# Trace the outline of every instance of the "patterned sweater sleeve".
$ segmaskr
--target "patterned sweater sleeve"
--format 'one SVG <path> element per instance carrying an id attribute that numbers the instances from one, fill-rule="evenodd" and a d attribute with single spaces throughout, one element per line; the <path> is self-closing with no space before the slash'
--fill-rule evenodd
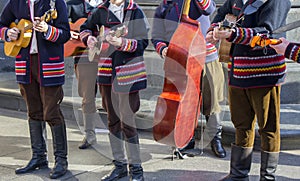
<path id="1" fill-rule="evenodd" d="M 56 4 L 56 9 L 59 11 L 58 16 L 53 23 L 54 24 L 49 24 L 48 22 L 48 30 L 45 34 L 44 32 L 44 38 L 49 41 L 62 44 L 66 42 L 70 39 L 70 28 L 68 19 L 67 14 L 67 10 L 65 1 L 61 0 L 57 0 L 55 6 Z"/>
<path id="2" fill-rule="evenodd" d="M 290 8 L 290 3 L 287 2 L 289 1 L 283 0 L 279 1 L 278 0 L 274 1 L 268 1 L 263 7 L 259 9 L 260 13 L 256 13 L 260 16 L 255 17 L 257 21 L 254 26 L 252 23 L 252 27 L 241 27 L 235 28 L 235 29 L 231 35 L 227 40 L 236 44 L 241 44 L 248 45 L 250 44 L 253 37 L 258 34 L 272 34 L 273 31 L 280 27 L 284 25 L 286 20 L 287 14 Z M 251 14 L 247 16 L 254 16 L 255 14 Z M 248 20 L 250 22 L 246 22 L 251 26 L 251 22 Z M 280 12 L 278 12 L 278 9 L 280 9 Z M 247 19 L 247 17 L 244 18 Z M 276 19 L 276 21 L 273 20 Z"/>
<path id="3" fill-rule="evenodd" d="M 164 20 L 162 8 L 163 7 L 161 3 L 161 5 L 157 7 L 155 11 L 153 23 L 152 28 L 151 37 L 152 35 L 151 41 L 157 53 L 161 56 L 162 56 L 162 50 L 168 46 L 168 42 L 166 41 L 165 40 L 165 28 L 163 18 Z"/>
<path id="4" fill-rule="evenodd" d="M 291 43 L 287 46 L 285 53 L 285 57 L 294 61 L 298 63 L 300 63 L 300 46 L 299 44 Z"/>
<path id="5" fill-rule="evenodd" d="M 213 13 L 215 11 L 216 7 L 216 5 L 214 1 L 212 0 L 196 0 L 201 12 L 201 14 L 205 15 L 209 15 Z"/>

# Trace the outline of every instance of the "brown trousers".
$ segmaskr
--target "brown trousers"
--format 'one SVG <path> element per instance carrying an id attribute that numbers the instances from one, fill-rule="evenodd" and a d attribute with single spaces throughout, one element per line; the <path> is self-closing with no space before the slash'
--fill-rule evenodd
<path id="1" fill-rule="evenodd" d="M 215 113 L 220 113 L 221 111 L 221 107 L 219 103 L 224 100 L 224 95 L 223 95 L 225 83 L 224 79 L 224 75 L 221 63 L 217 60 L 212 62 L 206 63 L 203 69 L 202 89 L 203 97 L 202 95 L 203 103 L 203 107 L 202 114 L 208 116 Z"/>
<path id="2" fill-rule="evenodd" d="M 102 105 L 108 114 L 108 126 L 110 133 L 115 134 L 116 134 L 122 131 L 126 137 L 127 138 L 131 138 L 137 135 L 137 130 L 135 120 L 135 113 L 139 110 L 140 104 L 139 92 L 135 92 L 126 94 L 122 93 L 117 93 L 112 90 L 112 86 L 106 85 L 99 85 L 100 92 L 102 97 Z"/>
<path id="3" fill-rule="evenodd" d="M 262 151 L 272 152 L 276 152 L 280 151 L 280 91 L 281 87 L 279 86 L 260 88 L 244 89 L 236 88 L 229 86 L 229 97 L 231 116 L 232 121 L 236 129 L 235 142 L 236 146 L 247 147 L 253 147 L 254 143 L 255 131 L 255 124 L 257 119 L 259 129 L 258 131 L 260 135 L 261 141 L 261 147 Z"/>
<path id="4" fill-rule="evenodd" d="M 96 90 L 95 91 L 97 72 L 98 70 L 97 63 L 93 62 L 78 62 L 75 69 L 76 77 L 78 81 L 78 93 L 81 98 L 82 96 L 82 109 L 83 113 L 95 113 L 96 111 L 96 96 L 95 98 Z"/>
<path id="5" fill-rule="evenodd" d="M 27 111 L 29 118 L 35 120 L 48 122 L 50 126 L 62 124 L 64 123 L 64 118 L 60 108 L 60 103 L 62 102 L 64 94 L 63 91 L 62 86 L 40 86 L 39 71 L 38 55 L 32 55 L 31 58 L 31 84 L 19 84 L 20 92 L 26 103 L 27 107 Z"/>

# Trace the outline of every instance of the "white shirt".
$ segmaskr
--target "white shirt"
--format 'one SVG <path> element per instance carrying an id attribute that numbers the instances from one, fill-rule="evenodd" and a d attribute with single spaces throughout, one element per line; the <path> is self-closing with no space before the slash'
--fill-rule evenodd
<path id="1" fill-rule="evenodd" d="M 86 0 L 91 6 L 96 7 L 101 3 L 104 1 L 101 0 L 89 0 L 91 1 Z"/>
<path id="2" fill-rule="evenodd" d="M 118 6 L 114 4 L 110 3 L 109 7 L 108 9 L 112 12 L 113 12 L 116 17 L 122 22 L 123 22 L 124 14 L 124 1 L 122 4 Z"/>
<path id="3" fill-rule="evenodd" d="M 38 49 L 36 35 L 36 33 L 33 29 L 32 40 L 30 50 L 30 54 L 33 54 L 38 53 Z M 39 0 L 30 0 L 30 12 L 31 20 L 33 23 L 34 19 L 34 2 Z"/>
<path id="4" fill-rule="evenodd" d="M 243 4 L 247 4 L 245 3 L 249 0 L 243 0 Z"/>

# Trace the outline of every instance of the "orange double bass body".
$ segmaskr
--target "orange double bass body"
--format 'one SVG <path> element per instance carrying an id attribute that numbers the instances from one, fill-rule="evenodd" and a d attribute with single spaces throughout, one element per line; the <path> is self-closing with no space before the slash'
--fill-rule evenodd
<path id="1" fill-rule="evenodd" d="M 201 98 L 201 82 L 202 70 L 205 62 L 206 52 L 206 45 L 205 40 L 201 32 L 200 24 L 198 21 L 190 19 L 188 15 L 191 0 L 186 0 L 184 3 L 183 10 L 179 25 L 172 37 L 169 44 L 164 66 L 165 75 L 163 91 L 158 98 L 154 115 L 153 137 L 158 142 L 172 146 L 177 148 L 181 148 L 187 145 L 193 136 L 196 127 L 199 114 Z"/>

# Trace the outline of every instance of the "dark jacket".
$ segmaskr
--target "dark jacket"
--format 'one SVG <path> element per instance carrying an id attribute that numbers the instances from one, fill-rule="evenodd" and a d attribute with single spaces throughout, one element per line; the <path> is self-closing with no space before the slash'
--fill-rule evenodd
<path id="1" fill-rule="evenodd" d="M 229 64 L 230 71 L 229 74 L 229 85 L 237 87 L 245 88 L 264 87 L 278 85 L 284 81 L 286 70 L 286 66 L 284 57 L 276 53 L 275 50 L 269 47 L 256 47 L 252 48 L 250 44 L 252 37 L 258 34 L 266 34 L 273 38 L 278 38 L 285 35 L 281 34 L 273 34 L 272 32 L 286 23 L 286 18 L 291 5 L 290 0 L 268 0 L 254 13 L 247 15 L 244 14 L 244 9 L 250 4 L 257 0 L 249 0 L 244 6 L 241 0 L 227 0 L 218 10 L 217 14 L 212 22 L 214 24 L 223 20 L 226 14 L 234 14 L 239 20 L 243 15 L 245 16 L 238 22 L 238 26 L 232 34 L 227 40 L 233 43 L 233 46 L 231 52 L 232 60 Z"/>
<path id="2" fill-rule="evenodd" d="M 152 34 L 151 40 L 157 52 L 161 55 L 162 50 L 167 46 L 177 28 L 183 5 L 184 0 L 163 0 L 160 5 L 156 8 L 154 16 L 152 31 L 151 36 Z M 214 1 L 204 1 L 201 3 L 197 0 L 191 0 L 190 6 L 189 17 L 192 19 L 196 20 L 202 15 L 208 16 L 213 13 L 216 7 Z"/>
<path id="3" fill-rule="evenodd" d="M 64 0 L 56 0 L 55 7 L 58 12 L 58 17 L 55 19 L 48 22 L 49 27 L 47 33 L 36 32 L 38 47 L 38 51 L 40 70 L 40 82 L 42 86 L 49 86 L 62 85 L 64 82 L 64 75 L 65 77 L 64 67 L 63 44 L 70 39 L 70 29 L 68 21 L 66 5 Z M 6 34 L 9 27 L 11 23 L 19 20 L 24 19 L 30 20 L 30 11 L 28 1 L 22 0 L 9 0 L 3 10 L 0 20 L 0 36 L 2 40 L 7 40 Z M 15 69 L 18 83 L 27 84 L 31 83 L 30 68 L 31 70 L 30 49 L 30 43 L 29 46 L 21 49 L 19 54 L 16 58 L 16 65 Z M 50 0 L 39 0 L 35 5 L 35 16 L 42 17 L 44 13 L 50 9 Z"/>
<path id="4" fill-rule="evenodd" d="M 76 27 L 80 26 L 79 22 L 75 22 L 79 19 L 83 18 L 87 18 L 88 16 L 95 7 L 91 6 L 89 3 L 84 0 L 69 0 L 65 3 L 67 4 L 68 16 L 69 20 L 71 23 L 75 23 L 77 25 Z M 87 57 L 88 51 L 89 50 L 85 47 L 77 47 L 76 49 L 76 53 L 73 57 L 74 61 L 74 64 L 83 63 L 87 63 L 89 62 Z M 78 30 L 77 28 L 76 31 Z"/>
<path id="5" fill-rule="evenodd" d="M 98 83 L 101 84 L 113 85 L 113 90 L 117 92 L 121 92 L 125 93 L 137 91 L 143 89 L 145 89 L 147 84 L 146 71 L 143 57 L 144 51 L 148 44 L 148 24 L 143 12 L 139 6 L 131 1 L 125 1 L 124 12 L 124 19 L 126 14 L 131 12 L 130 20 L 127 26 L 128 32 L 124 37 L 122 47 L 116 47 L 110 46 L 108 52 L 107 58 L 102 58 L 99 62 Z M 122 24 L 116 16 L 108 9 L 110 2 L 107 1 L 97 7 L 99 9 L 94 10 L 85 23 L 81 26 L 80 35 L 85 44 L 89 35 L 97 36 L 98 34 L 97 30 L 103 25 L 109 29 L 115 29 L 121 26 Z"/>
<path id="6" fill-rule="evenodd" d="M 66 2 L 68 11 L 68 16 L 70 20 L 70 22 L 74 23 L 75 22 L 79 19 L 82 18 L 87 18 L 88 14 L 95 8 L 90 5 L 84 0 L 69 0 Z"/>

